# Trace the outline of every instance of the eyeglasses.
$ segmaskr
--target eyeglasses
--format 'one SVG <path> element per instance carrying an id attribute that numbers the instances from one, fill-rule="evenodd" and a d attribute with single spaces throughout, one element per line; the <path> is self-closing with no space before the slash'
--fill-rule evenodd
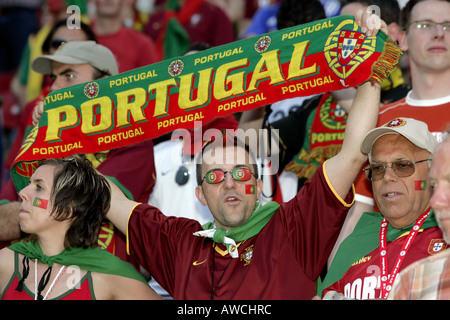
<path id="1" fill-rule="evenodd" d="M 208 184 L 217 184 L 223 181 L 226 177 L 227 173 L 230 173 L 234 180 L 239 181 L 246 181 L 250 180 L 253 174 L 250 169 L 243 167 L 239 167 L 229 171 L 224 171 L 220 169 L 215 169 L 211 170 L 206 173 L 205 177 L 203 177 L 202 181 L 202 183 L 205 179 Z"/>
<path id="2" fill-rule="evenodd" d="M 391 163 L 390 167 L 386 164 L 377 163 L 368 165 L 363 170 L 367 179 L 373 182 L 381 180 L 384 176 L 387 167 L 391 168 L 392 170 L 397 176 L 402 178 L 411 176 L 415 171 L 415 164 L 420 162 L 431 161 L 431 159 L 425 159 L 423 160 L 414 161 L 408 160 L 398 160 Z"/>
<path id="3" fill-rule="evenodd" d="M 427 31 L 430 31 L 436 28 L 437 24 L 441 26 L 443 31 L 446 32 L 450 32 L 450 21 L 447 21 L 439 23 L 434 21 L 428 20 L 417 20 L 419 21 L 414 21 L 409 25 L 415 24 L 416 29 Z"/>
<path id="4" fill-rule="evenodd" d="M 56 50 L 63 44 L 67 42 L 67 40 L 59 39 L 56 39 L 52 40 L 50 44 L 51 48 L 55 49 Z"/>

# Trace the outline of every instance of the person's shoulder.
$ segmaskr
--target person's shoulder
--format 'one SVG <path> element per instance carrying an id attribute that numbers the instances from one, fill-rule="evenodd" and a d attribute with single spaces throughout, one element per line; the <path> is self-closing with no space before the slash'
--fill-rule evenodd
<path id="1" fill-rule="evenodd" d="M 8 248 L 4 248 L 0 250 L 0 269 L 2 272 L 8 270 L 13 270 L 14 268 L 14 256 L 15 252 L 12 250 Z"/>
<path id="2" fill-rule="evenodd" d="M 397 101 L 386 104 L 380 107 L 380 109 L 379 113 L 382 114 L 387 112 L 391 110 L 395 110 L 395 109 L 403 107 L 407 105 L 406 101 L 406 97 Z"/>
<path id="3" fill-rule="evenodd" d="M 6 247 L 0 250 L 0 263 L 4 262 L 3 261 L 3 258 L 9 258 L 14 256 L 14 251 Z"/>

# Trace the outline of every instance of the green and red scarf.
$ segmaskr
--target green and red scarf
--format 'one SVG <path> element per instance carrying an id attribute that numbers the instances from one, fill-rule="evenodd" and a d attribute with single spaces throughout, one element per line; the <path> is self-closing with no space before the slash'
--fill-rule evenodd
<path id="1" fill-rule="evenodd" d="M 351 16 L 339 16 L 289 28 L 224 45 L 193 54 L 174 58 L 106 78 L 81 84 L 52 92 L 45 99 L 45 110 L 38 125 L 27 136 L 11 169 L 11 174 L 17 189 L 22 189 L 42 159 L 100 152 L 152 139 L 177 129 L 192 129 L 219 117 L 256 108 L 284 99 L 321 93 L 358 85 L 366 81 L 379 83 L 387 77 L 399 60 L 401 50 L 383 31 L 369 38 L 362 32 Z"/>
<path id="2" fill-rule="evenodd" d="M 146 279 L 129 263 L 124 261 L 99 247 L 91 247 L 87 248 L 75 247 L 69 247 L 58 254 L 53 256 L 47 256 L 43 253 L 38 241 L 30 241 L 26 242 L 17 242 L 8 247 L 8 248 L 25 256 L 31 259 L 38 259 L 39 262 L 49 265 L 50 267 L 55 263 L 66 266 L 76 266 L 83 270 L 95 272 L 122 276 L 138 280 L 142 282 L 147 283 Z"/>

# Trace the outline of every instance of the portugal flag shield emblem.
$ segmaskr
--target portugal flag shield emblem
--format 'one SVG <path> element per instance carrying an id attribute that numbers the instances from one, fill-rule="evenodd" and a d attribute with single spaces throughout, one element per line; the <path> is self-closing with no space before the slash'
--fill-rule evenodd
<path id="1" fill-rule="evenodd" d="M 338 44 L 338 55 L 339 63 L 343 66 L 348 64 L 359 52 L 362 46 L 363 41 L 365 40 L 366 36 L 365 34 L 358 32 L 342 30 L 340 34 Z"/>
<path id="2" fill-rule="evenodd" d="M 443 250 L 447 248 L 447 243 L 442 239 L 432 239 L 430 242 L 428 249 L 428 253 L 432 255 L 442 251 Z"/>

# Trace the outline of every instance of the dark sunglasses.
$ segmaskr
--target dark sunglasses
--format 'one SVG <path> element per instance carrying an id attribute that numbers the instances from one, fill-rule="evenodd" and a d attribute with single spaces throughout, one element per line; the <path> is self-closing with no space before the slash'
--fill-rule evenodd
<path id="1" fill-rule="evenodd" d="M 205 179 L 208 184 L 217 184 L 223 181 L 226 177 L 227 173 L 230 173 L 234 180 L 239 181 L 246 181 L 250 180 L 253 174 L 250 169 L 243 167 L 239 167 L 229 171 L 224 171 L 220 169 L 215 169 L 208 171 L 204 177 L 203 176 L 202 183 Z"/>
<path id="2" fill-rule="evenodd" d="M 364 168 L 363 170 L 367 179 L 373 182 L 381 180 L 384 176 L 387 167 L 390 167 L 397 176 L 402 178 L 411 176 L 415 171 L 415 164 L 420 162 L 431 161 L 431 159 L 425 159 L 423 160 L 414 161 L 408 160 L 399 160 L 392 162 L 390 166 L 386 164 L 378 163 L 371 164 Z"/>
<path id="3" fill-rule="evenodd" d="M 50 47 L 56 50 L 57 49 L 63 44 L 67 42 L 66 40 L 60 39 L 55 39 L 50 42 Z"/>

